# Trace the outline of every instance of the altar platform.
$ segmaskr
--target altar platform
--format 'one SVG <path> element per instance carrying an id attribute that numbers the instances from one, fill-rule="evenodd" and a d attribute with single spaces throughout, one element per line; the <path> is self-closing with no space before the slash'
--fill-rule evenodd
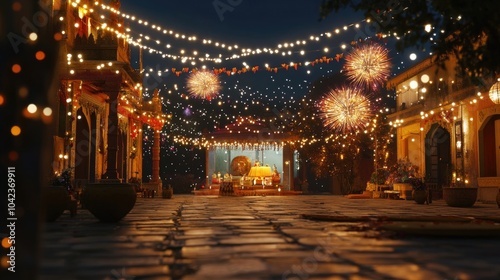
<path id="1" fill-rule="evenodd" d="M 272 186 L 263 188 L 263 187 L 259 185 L 251 186 L 246 186 L 242 188 L 241 186 L 232 186 L 232 193 L 230 190 L 228 193 L 226 186 L 226 191 L 222 192 L 219 185 L 213 185 L 209 188 L 193 190 L 192 192 L 194 195 L 211 196 L 279 196 L 298 195 L 302 194 L 302 191 L 287 190 L 280 186 L 277 188 Z"/>

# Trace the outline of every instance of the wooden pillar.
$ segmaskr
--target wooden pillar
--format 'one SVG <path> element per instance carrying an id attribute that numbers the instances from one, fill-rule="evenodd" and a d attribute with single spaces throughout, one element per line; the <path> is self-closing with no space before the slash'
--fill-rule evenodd
<path id="1" fill-rule="evenodd" d="M 160 177 L 159 173 L 160 167 L 160 131 L 156 129 L 155 129 L 154 133 L 154 137 L 152 151 L 152 177 L 151 181 L 152 183 L 156 183 L 159 181 Z"/>
<path id="2" fill-rule="evenodd" d="M 157 124 L 153 126 L 154 132 L 154 140 L 152 150 L 152 177 L 151 182 L 156 183 L 161 182 L 160 177 L 160 136 L 161 130 L 163 125 Z M 158 89 L 155 89 L 152 100 L 153 107 L 153 111 L 155 116 L 161 116 L 161 101 L 159 97 L 159 93 Z"/>
<path id="3" fill-rule="evenodd" d="M 106 171 L 103 175 L 103 179 L 118 179 L 117 164 L 118 134 L 119 134 L 118 123 L 118 96 L 120 89 L 121 80 L 115 77 L 114 79 L 108 78 L 105 87 L 105 91 L 109 97 L 108 101 L 109 103 L 109 110 L 107 132 L 107 160 Z"/>
<path id="4" fill-rule="evenodd" d="M 287 145 L 283 145 L 283 176 L 284 174 L 283 182 L 284 186 L 289 190 L 294 190 L 294 171 L 294 150 L 289 147 L 291 146 Z"/>

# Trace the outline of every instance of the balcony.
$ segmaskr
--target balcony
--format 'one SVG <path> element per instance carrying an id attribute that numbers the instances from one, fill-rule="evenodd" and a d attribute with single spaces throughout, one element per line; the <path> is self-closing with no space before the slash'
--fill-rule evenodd
<path id="1" fill-rule="evenodd" d="M 118 61 L 128 63 L 130 63 L 130 50 L 127 42 L 122 39 L 117 38 L 107 31 L 105 34 L 95 37 L 91 33 L 88 37 L 80 36 L 75 37 L 73 45 L 73 53 L 81 54 L 84 60 L 109 61 Z"/>

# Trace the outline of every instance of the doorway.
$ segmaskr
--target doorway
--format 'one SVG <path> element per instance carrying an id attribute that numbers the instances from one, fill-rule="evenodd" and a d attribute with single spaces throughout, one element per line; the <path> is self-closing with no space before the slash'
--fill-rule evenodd
<path id="1" fill-rule="evenodd" d="M 435 184 L 440 188 L 449 185 L 451 181 L 451 174 L 452 170 L 451 159 L 451 145 L 450 147 L 451 140 L 450 133 L 438 124 L 433 124 L 426 136 L 425 143 L 425 164 L 426 170 L 425 179 L 426 183 Z"/>
<path id="2" fill-rule="evenodd" d="M 496 177 L 500 176 L 500 149 L 496 147 L 500 147 L 500 115 L 497 114 L 490 117 L 484 124 L 480 129 L 478 134 L 479 136 L 480 177 Z"/>

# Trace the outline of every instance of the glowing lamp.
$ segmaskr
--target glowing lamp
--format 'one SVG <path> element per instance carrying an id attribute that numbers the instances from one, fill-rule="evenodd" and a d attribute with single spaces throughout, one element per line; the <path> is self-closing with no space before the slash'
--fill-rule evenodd
<path id="1" fill-rule="evenodd" d="M 494 85 L 490 88 L 489 93 L 489 97 L 493 103 L 498 104 L 500 104 L 500 77 Z"/>
<path id="2" fill-rule="evenodd" d="M 270 167 L 268 166 L 254 166 L 253 168 L 252 166 L 247 176 L 248 177 L 255 178 L 254 181 L 254 185 L 258 184 L 257 183 L 257 179 L 261 180 L 261 183 L 264 188 L 265 184 L 265 178 L 268 177 L 272 177 L 273 173 Z"/>

